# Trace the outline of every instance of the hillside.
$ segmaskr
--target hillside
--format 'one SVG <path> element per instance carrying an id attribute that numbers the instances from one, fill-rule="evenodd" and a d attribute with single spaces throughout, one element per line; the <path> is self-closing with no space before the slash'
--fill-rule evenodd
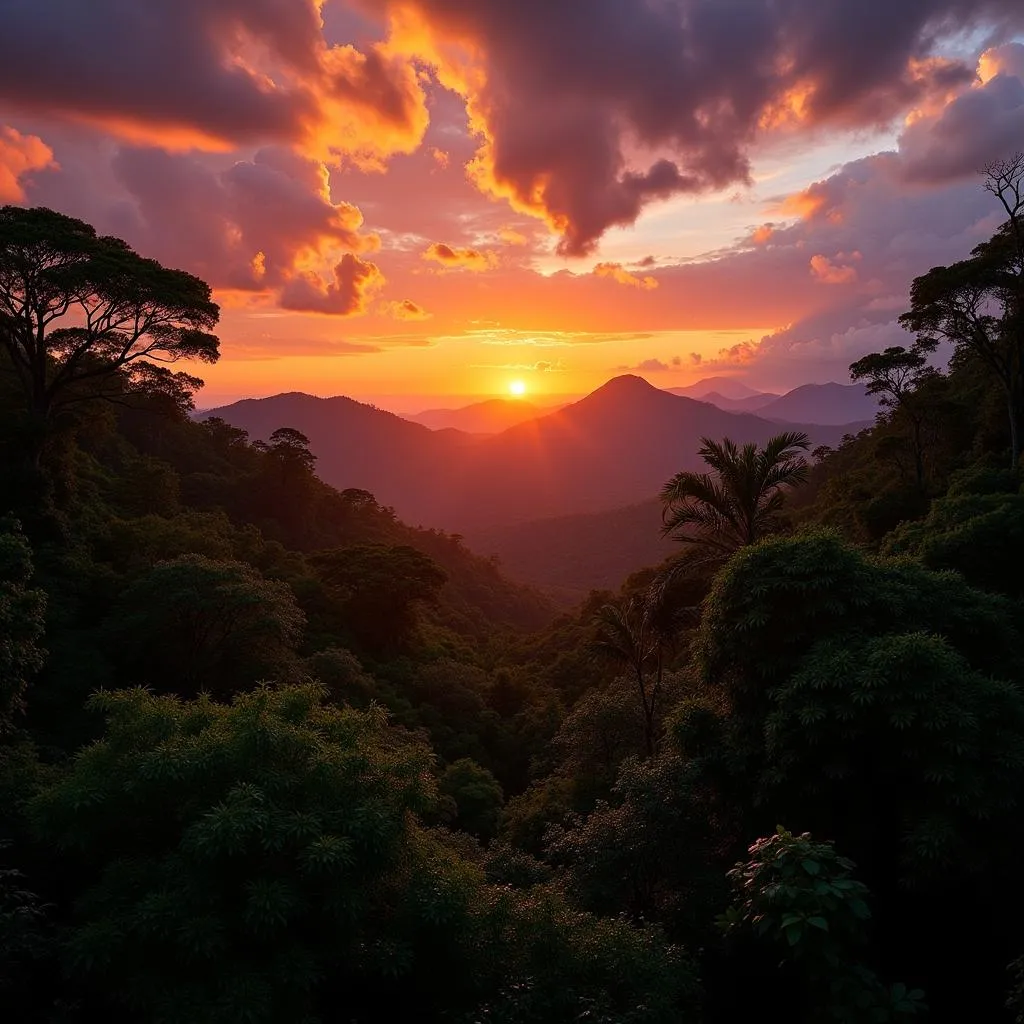
<path id="1" fill-rule="evenodd" d="M 340 488 L 357 487 L 371 491 L 383 504 L 393 506 L 404 521 L 466 533 L 550 517 L 606 511 L 648 500 L 676 470 L 699 468 L 697 450 L 702 436 L 764 443 L 781 425 L 758 416 L 733 413 L 656 388 L 638 376 L 626 375 L 614 378 L 580 401 L 485 439 L 455 432 L 437 432 L 346 398 L 320 399 L 294 394 L 243 402 L 210 412 L 264 440 L 276 428 L 289 425 L 305 433 L 318 457 L 317 472 L 325 481 Z M 846 430 L 795 423 L 786 425 L 808 431 L 814 444 L 837 444 Z"/>
<path id="2" fill-rule="evenodd" d="M 650 501 L 604 512 L 549 518 L 477 531 L 466 536 L 466 543 L 480 555 L 497 555 L 503 572 L 514 579 L 548 588 L 558 588 L 561 595 L 582 598 L 591 590 L 616 590 L 629 575 L 640 567 L 655 565 L 679 550 L 679 545 L 661 536 L 661 502 Z"/>
<path id="3" fill-rule="evenodd" d="M 741 398 L 733 399 L 727 397 L 718 392 L 709 392 L 698 399 L 711 404 L 726 411 L 745 412 L 755 412 L 762 409 L 783 396 L 775 393 L 755 394 Z"/>
<path id="4" fill-rule="evenodd" d="M 806 422 L 827 425 L 869 424 L 874 418 L 878 410 L 877 399 L 867 394 L 863 385 L 845 385 L 832 382 L 824 384 L 810 384 L 801 386 L 758 408 L 758 416 L 781 422 Z"/>
<path id="5" fill-rule="evenodd" d="M 755 392 L 736 381 L 725 378 L 710 378 L 686 388 L 665 389 L 670 393 L 698 399 L 725 411 L 755 413 L 760 417 L 781 423 L 810 423 L 828 426 L 848 426 L 859 429 L 873 420 L 878 410 L 877 399 L 867 394 L 863 385 L 842 385 L 834 382 L 802 385 L 782 395 Z"/>

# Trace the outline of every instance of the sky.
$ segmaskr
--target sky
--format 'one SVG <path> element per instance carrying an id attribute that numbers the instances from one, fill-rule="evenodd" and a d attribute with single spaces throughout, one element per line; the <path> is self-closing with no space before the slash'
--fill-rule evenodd
<path id="1" fill-rule="evenodd" d="M 725 374 L 767 391 L 848 378 L 848 363 L 873 350 L 911 340 L 897 325 L 913 276 L 962 257 L 998 227 L 1000 208 L 982 186 L 981 168 L 1024 147 L 1024 4 L 1010 0 L 523 0 L 0 0 L 0 203 L 47 206 L 88 221 L 150 256 L 209 280 L 221 305 L 221 361 L 201 368 L 200 407 L 286 391 L 347 395 L 404 412 L 506 393 L 516 381 L 540 404 L 588 392 L 618 373 L 634 372 L 665 388 Z"/>

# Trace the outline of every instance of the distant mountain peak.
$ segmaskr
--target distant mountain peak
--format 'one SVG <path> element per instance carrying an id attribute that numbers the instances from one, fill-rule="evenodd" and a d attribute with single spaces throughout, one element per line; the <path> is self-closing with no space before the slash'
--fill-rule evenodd
<path id="1" fill-rule="evenodd" d="M 634 374 L 623 374 L 610 379 L 587 397 L 593 397 L 601 395 L 633 395 L 655 393 L 659 390 L 644 378 Z"/>
<path id="2" fill-rule="evenodd" d="M 755 397 L 764 392 L 752 388 L 736 378 L 724 376 L 715 376 L 706 378 L 684 387 L 676 387 L 668 389 L 673 393 L 703 400 L 713 393 L 729 400 L 737 400 Z"/>

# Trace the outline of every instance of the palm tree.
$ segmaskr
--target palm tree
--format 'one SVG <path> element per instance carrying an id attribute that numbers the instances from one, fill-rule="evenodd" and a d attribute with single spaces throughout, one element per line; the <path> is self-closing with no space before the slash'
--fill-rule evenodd
<path id="1" fill-rule="evenodd" d="M 712 561 L 726 558 L 740 548 L 754 543 L 777 528 L 786 489 L 805 481 L 809 464 L 800 453 L 810 449 L 810 440 L 804 432 L 786 432 L 770 438 L 763 449 L 752 443 L 741 446 L 727 438 L 718 443 L 703 437 L 699 454 L 716 475 L 685 471 L 676 474 L 662 489 L 664 534 L 680 542 L 704 548 L 704 559 Z"/>

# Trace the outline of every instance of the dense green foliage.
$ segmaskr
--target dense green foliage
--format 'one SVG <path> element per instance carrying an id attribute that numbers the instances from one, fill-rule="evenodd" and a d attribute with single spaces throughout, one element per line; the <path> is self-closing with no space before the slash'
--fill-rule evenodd
<path id="1" fill-rule="evenodd" d="M 0 317 L 0 903 L 0 1001 L 11 1019 L 42 1024 L 421 1020 L 441 1024 L 716 1024 L 783 1014 L 794 1023 L 1021 1020 L 1024 967 L 1017 861 L 1024 836 L 1024 587 L 1024 508 L 1017 423 L 1021 262 L 1011 223 L 957 268 L 937 268 L 915 282 L 905 320 L 918 340 L 858 359 L 850 373 L 885 399 L 876 425 L 807 461 L 804 437 L 782 433 L 761 448 L 705 439 L 706 474 L 678 474 L 663 491 L 665 524 L 685 552 L 558 616 L 541 595 L 511 583 L 453 534 L 409 528 L 367 491 L 324 486 L 306 436 L 284 423 L 260 444 L 220 419 L 190 416 L 197 381 L 142 360 L 111 361 L 115 323 L 65 335 L 54 317 L 42 381 L 57 396 L 48 412 L 33 402 L 18 363 L 19 327 Z M 0 286 L 36 273 L 54 304 L 62 287 L 93 288 L 96 306 L 133 301 L 176 318 L 162 337 L 215 355 L 208 290 L 48 211 L 6 211 L 0 221 Z M 950 365 L 939 370 L 927 358 L 941 336 L 952 344 Z"/>

